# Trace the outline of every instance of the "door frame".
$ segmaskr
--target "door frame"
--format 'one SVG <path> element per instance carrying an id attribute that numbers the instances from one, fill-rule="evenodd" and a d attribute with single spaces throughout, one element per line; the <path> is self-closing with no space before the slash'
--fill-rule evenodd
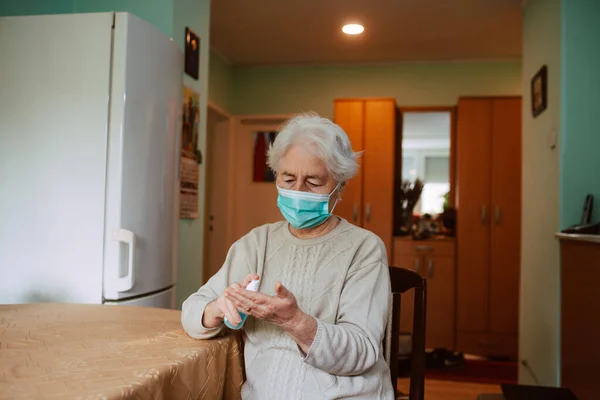
<path id="1" fill-rule="evenodd" d="M 450 187 L 449 206 L 457 208 L 457 186 L 458 182 L 456 173 L 457 165 L 456 151 L 457 131 L 458 104 L 450 106 L 421 106 L 413 107 L 409 106 L 403 107 L 398 107 L 397 130 L 398 134 L 396 144 L 396 187 L 398 187 L 402 180 L 401 170 L 402 160 L 402 138 L 403 120 L 402 116 L 404 112 L 417 112 L 421 113 L 434 112 L 450 112 L 450 132 L 449 177 Z M 454 281 L 451 283 L 454 285 L 453 304 L 454 311 L 453 346 L 456 350 L 458 337 L 458 325 L 457 321 L 458 305 L 458 296 L 457 292 L 458 282 L 458 237 L 455 238 L 454 245 L 454 249 L 452 259 L 454 270 Z M 398 162 L 400 166 L 398 169 Z"/>
<path id="2" fill-rule="evenodd" d="M 236 145 L 236 138 L 242 129 L 255 125 L 257 126 L 274 124 L 281 125 L 296 114 L 265 114 L 243 115 L 233 115 L 223 109 L 217 105 L 209 101 L 207 108 L 207 113 L 213 112 L 219 117 L 221 122 L 227 123 L 227 133 L 229 138 L 227 156 L 228 173 L 225 179 L 227 179 L 226 220 L 226 231 L 225 235 L 228 244 L 234 243 L 237 239 L 235 236 L 235 217 L 236 181 L 235 173 L 236 161 L 235 157 Z M 207 150 L 205 165 L 205 177 L 206 175 L 204 214 L 203 239 L 203 256 L 202 275 L 203 285 L 210 277 L 208 274 L 208 248 L 209 228 L 210 224 L 209 217 L 209 198 L 211 186 L 210 177 L 210 169 L 208 161 L 211 156 Z M 211 134 L 207 128 L 206 149 L 210 149 Z"/>
<path id="3" fill-rule="evenodd" d="M 203 244 L 202 267 L 202 284 L 206 283 L 210 277 L 209 272 L 208 258 L 209 252 L 209 232 L 210 223 L 209 216 L 210 194 L 212 183 L 210 178 L 211 174 L 209 159 L 212 155 L 210 153 L 210 144 L 212 132 L 207 127 L 205 163 L 205 181 L 204 204 L 204 217 L 203 236 L 202 240 Z M 228 181 L 227 188 L 227 192 L 230 193 L 232 182 L 231 172 L 233 160 L 231 156 L 233 143 L 232 137 L 234 124 L 233 123 L 233 116 L 228 112 L 214 103 L 209 101 L 207 105 L 207 125 L 209 114 L 214 113 L 217 117 L 219 123 L 224 123 L 229 139 L 229 146 L 227 154 L 227 159 L 229 166 L 228 170 L 229 174 L 226 178 Z M 232 221 L 230 202 L 231 196 L 227 196 L 226 235 L 228 239 Z"/>

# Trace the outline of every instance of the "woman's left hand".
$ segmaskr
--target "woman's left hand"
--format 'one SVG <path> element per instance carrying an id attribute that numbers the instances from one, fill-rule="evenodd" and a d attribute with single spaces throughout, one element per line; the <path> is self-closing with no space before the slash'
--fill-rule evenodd
<path id="1" fill-rule="evenodd" d="M 294 323 L 303 317 L 303 313 L 298 306 L 295 296 L 278 281 L 275 286 L 276 296 L 269 296 L 263 293 L 247 291 L 242 287 L 235 284 L 225 290 L 225 296 L 233 302 L 237 309 L 256 318 L 273 323 L 285 329 L 286 326 Z"/>

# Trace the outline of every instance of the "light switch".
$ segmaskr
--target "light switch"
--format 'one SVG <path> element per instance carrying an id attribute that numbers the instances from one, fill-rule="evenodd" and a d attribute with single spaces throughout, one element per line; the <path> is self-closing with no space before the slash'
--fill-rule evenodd
<path id="1" fill-rule="evenodd" d="M 556 129 L 553 129 L 548 133 L 547 138 L 548 145 L 552 150 L 556 148 L 557 142 L 557 134 Z"/>

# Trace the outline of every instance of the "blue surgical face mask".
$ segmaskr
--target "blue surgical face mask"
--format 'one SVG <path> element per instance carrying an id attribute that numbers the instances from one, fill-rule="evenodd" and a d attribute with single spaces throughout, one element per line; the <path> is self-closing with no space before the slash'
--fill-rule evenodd
<path id="1" fill-rule="evenodd" d="M 318 194 L 306 192 L 285 189 L 277 187 L 279 195 L 278 194 L 277 204 L 282 214 L 285 218 L 294 228 L 299 229 L 310 228 L 320 225 L 330 217 L 337 203 L 337 199 L 329 211 L 330 197 L 339 189 L 340 185 L 339 183 L 330 194 Z"/>

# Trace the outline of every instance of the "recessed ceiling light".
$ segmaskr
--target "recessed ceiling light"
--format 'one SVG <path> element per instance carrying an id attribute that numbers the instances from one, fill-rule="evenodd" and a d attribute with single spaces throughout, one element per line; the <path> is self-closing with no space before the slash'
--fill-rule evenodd
<path id="1" fill-rule="evenodd" d="M 355 35 L 360 34 L 364 31 L 364 27 L 362 25 L 358 24 L 347 24 L 342 27 L 342 31 L 346 34 L 351 35 Z"/>

